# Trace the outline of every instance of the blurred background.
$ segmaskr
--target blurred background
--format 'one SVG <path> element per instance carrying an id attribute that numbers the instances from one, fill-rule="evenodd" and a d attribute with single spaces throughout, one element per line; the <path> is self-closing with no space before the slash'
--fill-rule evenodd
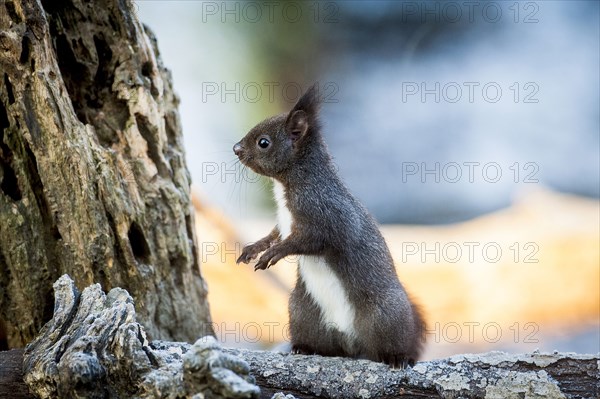
<path id="1" fill-rule="evenodd" d="M 538 349 L 600 353 L 600 27 L 600 7 L 598 1 L 473 2 L 433 1 L 276 1 L 260 2 L 134 1 L 139 19 L 155 31 L 164 63 L 173 72 L 174 86 L 181 99 L 180 109 L 189 168 L 194 185 L 201 266 L 209 287 L 209 299 L 218 338 L 230 345 L 270 349 L 289 339 L 287 328 L 287 297 L 295 281 L 294 258 L 266 272 L 254 273 L 251 266 L 235 266 L 235 260 L 244 244 L 262 238 L 276 223 L 269 182 L 237 165 L 231 147 L 257 123 L 271 115 L 288 111 L 306 88 L 316 81 L 324 101 L 322 116 L 325 137 L 341 177 L 378 220 L 395 259 L 400 278 L 425 310 L 429 326 L 426 358 L 499 349 L 518 353 Z"/>

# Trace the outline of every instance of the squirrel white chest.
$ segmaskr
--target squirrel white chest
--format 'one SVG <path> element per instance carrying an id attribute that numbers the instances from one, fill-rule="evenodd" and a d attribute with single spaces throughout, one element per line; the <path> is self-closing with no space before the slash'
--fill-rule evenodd
<path id="1" fill-rule="evenodd" d="M 282 240 L 288 237 L 291 232 L 292 218 L 291 214 L 286 205 L 285 194 L 282 184 L 273 179 L 273 190 L 274 198 L 276 202 L 277 206 L 277 216 L 278 226 L 281 236 Z"/>
<path id="2" fill-rule="evenodd" d="M 322 322 L 334 328 L 351 336 L 355 335 L 354 323 L 355 311 L 340 280 L 322 256 L 300 256 L 299 263 L 299 274 L 303 281 L 309 294 L 321 310 Z M 277 207 L 277 214 L 278 226 L 282 240 L 290 236 L 293 219 L 286 203 L 284 188 L 280 183 L 274 180 L 273 192 Z"/>

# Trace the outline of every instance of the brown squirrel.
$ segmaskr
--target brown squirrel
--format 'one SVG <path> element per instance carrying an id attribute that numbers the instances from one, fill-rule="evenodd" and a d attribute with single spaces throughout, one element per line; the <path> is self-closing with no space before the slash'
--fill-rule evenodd
<path id="1" fill-rule="evenodd" d="M 266 119 L 253 128 L 233 149 L 241 162 L 257 173 L 273 178 L 275 198 L 278 206 L 278 224 L 265 238 L 245 247 L 237 262 L 249 263 L 264 251 L 255 266 L 255 270 L 266 269 L 288 255 L 301 255 L 298 265 L 297 282 L 289 300 L 289 310 L 292 353 L 363 358 L 386 363 L 394 367 L 412 366 L 421 354 L 424 340 L 425 326 L 419 310 L 409 298 L 397 276 L 391 254 L 372 216 L 349 192 L 337 174 L 321 133 L 318 115 L 320 104 L 317 86 L 313 85 L 299 100 L 290 112 Z"/>

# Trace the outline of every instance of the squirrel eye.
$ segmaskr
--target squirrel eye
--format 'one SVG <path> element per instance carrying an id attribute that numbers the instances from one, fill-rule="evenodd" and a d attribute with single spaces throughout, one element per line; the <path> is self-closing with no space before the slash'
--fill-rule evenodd
<path id="1" fill-rule="evenodd" d="M 259 147 L 265 149 L 270 145 L 270 141 L 269 140 L 265 138 L 260 138 L 258 142 Z"/>

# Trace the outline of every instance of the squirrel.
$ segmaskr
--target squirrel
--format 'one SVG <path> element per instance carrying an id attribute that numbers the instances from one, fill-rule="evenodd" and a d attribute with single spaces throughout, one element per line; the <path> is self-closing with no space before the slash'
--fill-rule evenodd
<path id="1" fill-rule="evenodd" d="M 272 178 L 274 195 L 278 207 L 277 218 L 278 223 L 267 236 L 252 244 L 245 246 L 236 263 L 250 263 L 263 252 L 255 266 L 255 270 L 266 270 L 288 255 L 300 255 L 297 271 L 297 283 L 290 296 L 289 311 L 292 353 L 362 358 L 385 363 L 397 369 L 415 365 L 423 349 L 425 325 L 419 309 L 411 300 L 398 279 L 391 254 L 374 219 L 365 208 L 348 190 L 338 175 L 321 133 L 319 118 L 320 100 L 316 83 L 303 94 L 290 112 L 269 118 L 256 125 L 233 149 L 240 162 L 259 174 Z"/>

